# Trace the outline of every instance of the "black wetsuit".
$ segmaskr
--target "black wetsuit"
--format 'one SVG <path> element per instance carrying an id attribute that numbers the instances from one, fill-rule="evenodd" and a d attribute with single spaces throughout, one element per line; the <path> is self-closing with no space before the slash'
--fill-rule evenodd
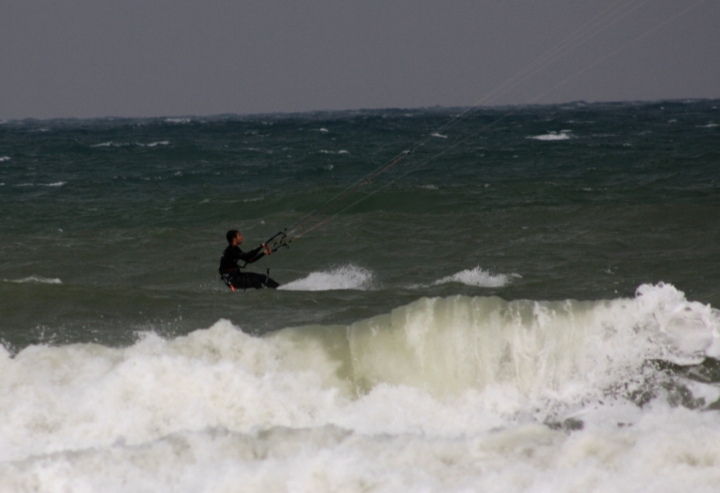
<path id="1" fill-rule="evenodd" d="M 252 263 L 263 257 L 262 246 L 248 252 L 244 252 L 237 246 L 230 245 L 225 250 L 220 260 L 219 272 L 222 280 L 232 289 L 244 289 L 253 288 L 257 289 L 265 287 L 272 288 L 277 288 L 279 284 L 265 275 L 249 272 L 242 272 L 241 267 L 237 264 L 240 260 L 246 263 Z"/>

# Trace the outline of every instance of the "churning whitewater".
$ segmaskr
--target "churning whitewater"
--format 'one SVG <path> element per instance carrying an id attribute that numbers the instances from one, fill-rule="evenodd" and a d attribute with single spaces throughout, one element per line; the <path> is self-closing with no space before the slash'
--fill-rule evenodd
<path id="1" fill-rule="evenodd" d="M 309 326 L 285 329 L 259 337 L 247 335 L 227 320 L 171 340 L 147 332 L 132 347 L 111 348 L 95 344 L 27 347 L 13 358 L 5 351 L 0 362 L 2 394 L 0 487 L 5 491 L 56 491 L 58 484 L 73 491 L 91 491 L 120 483 L 126 491 L 279 491 L 398 490 L 456 491 L 500 487 L 504 490 L 571 491 L 576 489 L 630 491 L 652 484 L 655 491 L 674 491 L 680 484 L 692 484 L 695 491 L 711 491 L 720 481 L 720 422 L 717 413 L 697 412 L 720 405 L 718 386 L 691 375 L 667 372 L 668 365 L 697 370 L 707 358 L 720 358 L 720 311 L 690 300 L 671 285 L 642 285 L 635 297 L 591 302 L 504 301 L 495 297 L 424 298 L 386 314 L 342 326 Z"/>

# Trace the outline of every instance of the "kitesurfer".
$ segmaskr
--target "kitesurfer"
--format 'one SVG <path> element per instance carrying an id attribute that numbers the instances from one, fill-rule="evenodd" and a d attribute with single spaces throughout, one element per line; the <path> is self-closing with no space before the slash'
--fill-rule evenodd
<path id="1" fill-rule="evenodd" d="M 246 264 L 255 262 L 265 255 L 270 255 L 272 252 L 271 248 L 265 243 L 254 249 L 248 252 L 243 252 L 238 246 L 243 243 L 244 236 L 237 230 L 229 230 L 226 235 L 229 245 L 224 251 L 220 261 L 219 271 L 221 278 L 231 290 L 253 288 L 257 289 L 266 287 L 269 288 L 276 288 L 280 285 L 268 276 L 266 275 L 242 271 Z M 246 263 L 241 266 L 237 265 L 239 260 L 241 260 Z"/>

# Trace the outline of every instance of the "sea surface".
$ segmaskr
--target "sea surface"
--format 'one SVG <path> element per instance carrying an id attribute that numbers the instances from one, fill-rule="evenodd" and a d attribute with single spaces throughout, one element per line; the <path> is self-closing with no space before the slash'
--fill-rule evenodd
<path id="1" fill-rule="evenodd" d="M 269 115 L 123 119 L 2 121 L 0 127 L 0 491 L 147 492 L 717 492 L 720 485 L 720 100 L 692 100 L 512 107 L 400 109 Z M 229 228 L 243 231 L 247 250 L 285 230 L 289 246 L 247 267 L 280 281 L 280 290 L 229 291 L 216 272 Z"/>

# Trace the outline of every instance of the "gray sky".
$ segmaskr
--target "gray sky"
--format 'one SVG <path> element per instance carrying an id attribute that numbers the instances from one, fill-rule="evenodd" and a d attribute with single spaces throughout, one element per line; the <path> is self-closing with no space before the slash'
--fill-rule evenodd
<path id="1" fill-rule="evenodd" d="M 530 66 L 557 44 L 569 39 L 587 39 L 560 60 L 489 100 L 485 104 L 720 97 L 720 1 L 708 0 L 683 16 L 672 18 L 699 0 L 316 0 L 296 1 L 258 0 L 3 0 L 0 10 L 0 119 L 69 117 L 198 115 L 368 108 L 474 105 L 495 88 L 508 84 L 515 73 Z M 612 24 L 601 15 L 604 11 L 628 13 Z M 608 28 L 593 37 L 592 19 Z"/>

